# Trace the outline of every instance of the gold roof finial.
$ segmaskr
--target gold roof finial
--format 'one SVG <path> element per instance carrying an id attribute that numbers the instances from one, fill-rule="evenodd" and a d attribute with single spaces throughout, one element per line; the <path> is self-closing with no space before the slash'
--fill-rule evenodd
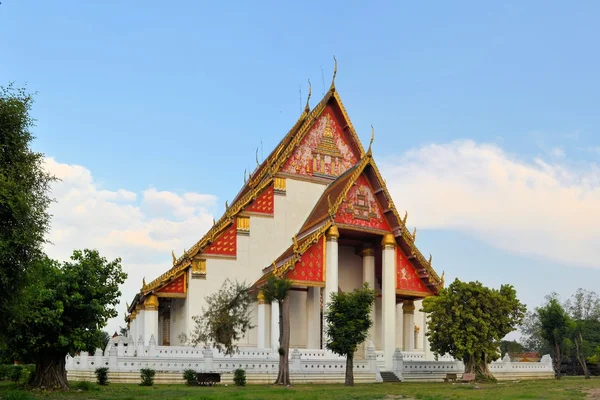
<path id="1" fill-rule="evenodd" d="M 228 201 L 226 199 L 225 204 L 225 208 L 226 210 L 229 209 Z"/>
<path id="2" fill-rule="evenodd" d="M 297 237 L 295 234 L 293 237 L 293 249 L 295 253 L 297 251 L 299 246 L 298 245 Z"/>
<path id="3" fill-rule="evenodd" d="M 259 163 L 258 154 L 259 148 L 257 147 L 255 155 L 255 157 L 257 168 L 260 164 Z"/>
<path id="4" fill-rule="evenodd" d="M 329 215 L 332 220 L 335 218 L 334 208 L 332 203 L 331 202 L 330 196 L 329 194 L 327 198 L 328 204 L 328 211 Z"/>
<path id="5" fill-rule="evenodd" d="M 407 220 L 408 216 L 408 213 L 409 212 L 405 211 L 405 215 L 403 220 L 403 224 L 406 225 Z"/>
<path id="6" fill-rule="evenodd" d="M 126 301 L 126 307 L 128 311 L 130 307 L 130 306 Z"/>
<path id="7" fill-rule="evenodd" d="M 444 287 L 445 279 L 444 281 L 445 271 L 443 271 L 441 276 L 440 285 L 442 287 Z"/>
<path id="8" fill-rule="evenodd" d="M 312 91 L 312 86 L 309 78 L 308 82 L 309 86 L 308 93 L 308 95 L 305 108 L 305 112 L 307 112 L 307 114 L 310 110 L 309 101 L 311 97 Z"/>
<path id="9" fill-rule="evenodd" d="M 335 89 L 335 79 L 337 72 L 337 60 L 335 56 L 335 55 L 333 56 L 334 62 L 334 69 L 333 74 L 332 81 L 331 85 L 330 90 L 334 91 Z"/>
<path id="10" fill-rule="evenodd" d="M 248 183 L 247 182 L 247 169 L 245 169 L 244 172 L 244 184 Z"/>
<path id="11" fill-rule="evenodd" d="M 214 217 L 213 218 L 213 227 L 216 223 L 216 221 Z"/>
<path id="12" fill-rule="evenodd" d="M 371 150 L 374 139 L 374 129 L 373 125 L 371 125 L 372 131 L 372 133 L 368 149 L 367 154 L 367 155 L 371 155 Z"/>
<path id="13" fill-rule="evenodd" d="M 145 290 L 147 286 L 145 279 L 145 277 L 143 277 L 142 284 L 142 289 Z"/>
<path id="14" fill-rule="evenodd" d="M 413 240 L 414 241 L 416 240 L 416 236 L 417 228 L 415 227 L 412 234 Z"/>
<path id="15" fill-rule="evenodd" d="M 432 256 L 430 253 L 429 258 L 429 260 L 428 261 L 430 267 L 432 263 Z"/>
<path id="16" fill-rule="evenodd" d="M 172 250 L 172 260 L 173 264 L 175 264 L 177 260 L 176 256 L 175 255 L 174 250 Z"/>

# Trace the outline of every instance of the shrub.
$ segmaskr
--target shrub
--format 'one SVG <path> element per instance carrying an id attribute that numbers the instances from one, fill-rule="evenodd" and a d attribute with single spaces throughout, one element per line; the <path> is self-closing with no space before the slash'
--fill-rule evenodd
<path id="1" fill-rule="evenodd" d="M 0 380 L 4 380 L 10 377 L 10 373 L 13 367 L 13 365 L 3 364 L 1 365 L 0 366 Z"/>
<path id="2" fill-rule="evenodd" d="M 246 374 L 244 369 L 236 369 L 234 372 L 234 376 L 233 380 L 236 386 L 245 386 L 246 384 Z"/>
<path id="3" fill-rule="evenodd" d="M 108 368 L 106 367 L 96 368 L 95 372 L 96 378 L 97 376 L 97 381 L 98 385 L 100 385 L 104 386 L 108 384 Z"/>
<path id="4" fill-rule="evenodd" d="M 194 386 L 197 385 L 197 380 L 196 371 L 192 369 L 186 369 L 183 374 L 183 378 L 186 380 L 186 384 L 190 386 Z"/>
<path id="5" fill-rule="evenodd" d="M 20 365 L 14 365 L 12 368 L 12 369 L 9 374 L 9 378 L 14 382 L 19 382 L 23 373 L 23 367 Z"/>
<path id="6" fill-rule="evenodd" d="M 141 386 L 152 386 L 153 384 L 154 378 L 156 371 L 152 369 L 146 368 L 140 370 L 141 382 Z"/>
<path id="7" fill-rule="evenodd" d="M 84 391 L 98 391 L 99 387 L 90 382 L 86 381 L 80 381 L 78 382 L 74 382 L 71 386 L 72 390 L 73 389 Z"/>
<path id="8" fill-rule="evenodd" d="M 35 400 L 35 398 L 29 393 L 25 391 L 20 391 L 14 390 L 16 391 L 11 391 L 3 392 L 2 395 L 2 399 L 5 400 Z"/>

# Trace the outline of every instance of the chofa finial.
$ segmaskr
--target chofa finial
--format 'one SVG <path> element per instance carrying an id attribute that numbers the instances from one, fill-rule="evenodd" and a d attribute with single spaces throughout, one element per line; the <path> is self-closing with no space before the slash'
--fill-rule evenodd
<path id="1" fill-rule="evenodd" d="M 403 220 L 403 224 L 406 225 L 407 220 L 408 216 L 408 213 L 409 212 L 405 211 L 405 215 Z"/>
<path id="2" fill-rule="evenodd" d="M 257 168 L 260 164 L 259 163 L 258 154 L 259 148 L 257 147 L 255 155 L 255 157 Z"/>
<path id="3" fill-rule="evenodd" d="M 299 245 L 298 244 L 297 237 L 295 234 L 293 237 L 293 249 L 295 253 L 298 249 Z"/>
<path id="4" fill-rule="evenodd" d="M 175 264 L 177 260 L 176 256 L 175 255 L 174 250 L 172 250 L 172 258 L 173 264 Z"/>
<path id="5" fill-rule="evenodd" d="M 244 184 L 248 183 L 247 182 L 247 169 L 245 169 L 244 172 Z"/>
<path id="6" fill-rule="evenodd" d="M 216 225 L 216 221 L 214 217 L 213 218 L 213 226 Z"/>
<path id="7" fill-rule="evenodd" d="M 372 133 L 368 149 L 367 154 L 369 155 L 371 154 L 371 150 L 374 139 L 374 129 L 373 125 L 371 125 L 372 131 Z"/>
<path id="8" fill-rule="evenodd" d="M 335 55 L 333 56 L 334 62 L 334 69 L 333 74 L 332 81 L 331 85 L 330 90 L 335 90 L 335 79 L 337 72 L 337 60 L 335 56 Z"/>
<path id="9" fill-rule="evenodd" d="M 413 240 L 414 241 L 416 240 L 416 236 L 417 228 L 415 227 L 412 234 Z"/>
<path id="10" fill-rule="evenodd" d="M 145 282 L 145 277 L 143 277 L 142 284 L 142 289 L 146 289 L 147 287 L 146 280 Z"/>
<path id="11" fill-rule="evenodd" d="M 432 263 L 432 256 L 430 253 L 429 258 L 429 260 L 428 261 L 430 267 Z"/>
<path id="12" fill-rule="evenodd" d="M 308 83 L 309 87 L 308 91 L 308 95 L 305 108 L 305 112 L 309 112 L 310 110 L 309 101 L 311 97 L 312 91 L 312 86 L 309 78 Z"/>
<path id="13" fill-rule="evenodd" d="M 226 210 L 229 209 L 229 205 L 227 199 L 225 202 L 225 208 Z"/>

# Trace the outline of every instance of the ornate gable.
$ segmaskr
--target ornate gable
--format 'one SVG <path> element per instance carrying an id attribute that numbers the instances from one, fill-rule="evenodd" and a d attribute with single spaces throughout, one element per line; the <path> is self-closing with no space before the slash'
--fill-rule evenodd
<path id="1" fill-rule="evenodd" d="M 286 277 L 294 282 L 300 282 L 305 284 L 308 286 L 320 286 L 324 285 L 325 277 L 324 273 L 325 257 L 325 238 L 321 237 L 305 252 L 301 255 L 299 260 L 291 267 L 285 275 Z"/>
<path id="2" fill-rule="evenodd" d="M 348 134 L 344 132 L 342 118 L 338 118 L 334 109 L 331 105 L 327 105 L 301 142 L 285 163 L 281 171 L 291 174 L 324 178 L 330 178 L 339 176 L 356 164 L 361 154 L 361 150 L 353 145 Z"/>
<path id="3" fill-rule="evenodd" d="M 187 274 L 183 273 L 177 277 L 163 287 L 156 291 L 158 297 L 184 297 L 187 290 L 186 283 L 186 275 Z"/>
<path id="4" fill-rule="evenodd" d="M 399 294 L 423 296 L 423 295 L 427 296 L 431 295 L 431 291 L 427 289 L 426 285 L 422 281 L 419 277 L 413 265 L 408 260 L 402 251 L 398 248 L 396 248 L 397 262 L 397 272 L 396 289 Z"/>
<path id="5" fill-rule="evenodd" d="M 244 209 L 244 212 L 260 214 L 273 215 L 274 211 L 274 185 L 271 185 L 266 189 L 251 203 Z"/>
<path id="6" fill-rule="evenodd" d="M 391 230 L 387 221 L 383 213 L 382 208 L 375 196 L 372 188 L 364 174 L 361 174 L 356 180 L 353 185 L 346 194 L 345 200 L 339 208 L 335 218 L 336 222 L 341 224 L 350 225 L 366 228 L 371 228 L 390 232 Z"/>
<path id="7" fill-rule="evenodd" d="M 202 252 L 202 256 L 230 257 L 236 257 L 237 239 L 237 222 L 236 220 L 212 243 Z"/>

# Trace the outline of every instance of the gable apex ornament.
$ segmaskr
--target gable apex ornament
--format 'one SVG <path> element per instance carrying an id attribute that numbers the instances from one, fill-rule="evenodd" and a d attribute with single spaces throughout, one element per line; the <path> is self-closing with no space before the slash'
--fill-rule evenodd
<path id="1" fill-rule="evenodd" d="M 334 69 L 333 73 L 332 82 L 330 88 L 331 91 L 335 91 L 335 80 L 337 73 L 337 60 L 335 56 L 335 55 L 333 56 L 334 62 Z"/>
<path id="2" fill-rule="evenodd" d="M 309 102 L 311 97 L 312 91 L 312 86 L 309 78 L 308 81 L 308 86 L 309 84 L 308 93 L 306 104 L 305 107 L 305 112 L 307 112 L 307 114 L 310 110 Z"/>
<path id="3" fill-rule="evenodd" d="M 174 250 L 172 250 L 172 260 L 173 264 L 176 264 L 177 259 L 175 255 Z"/>
<path id="4" fill-rule="evenodd" d="M 368 150 L 366 154 L 370 156 L 372 151 L 372 146 L 374 139 L 374 129 L 373 125 L 371 125 L 372 131 L 371 139 L 370 140 Z"/>

